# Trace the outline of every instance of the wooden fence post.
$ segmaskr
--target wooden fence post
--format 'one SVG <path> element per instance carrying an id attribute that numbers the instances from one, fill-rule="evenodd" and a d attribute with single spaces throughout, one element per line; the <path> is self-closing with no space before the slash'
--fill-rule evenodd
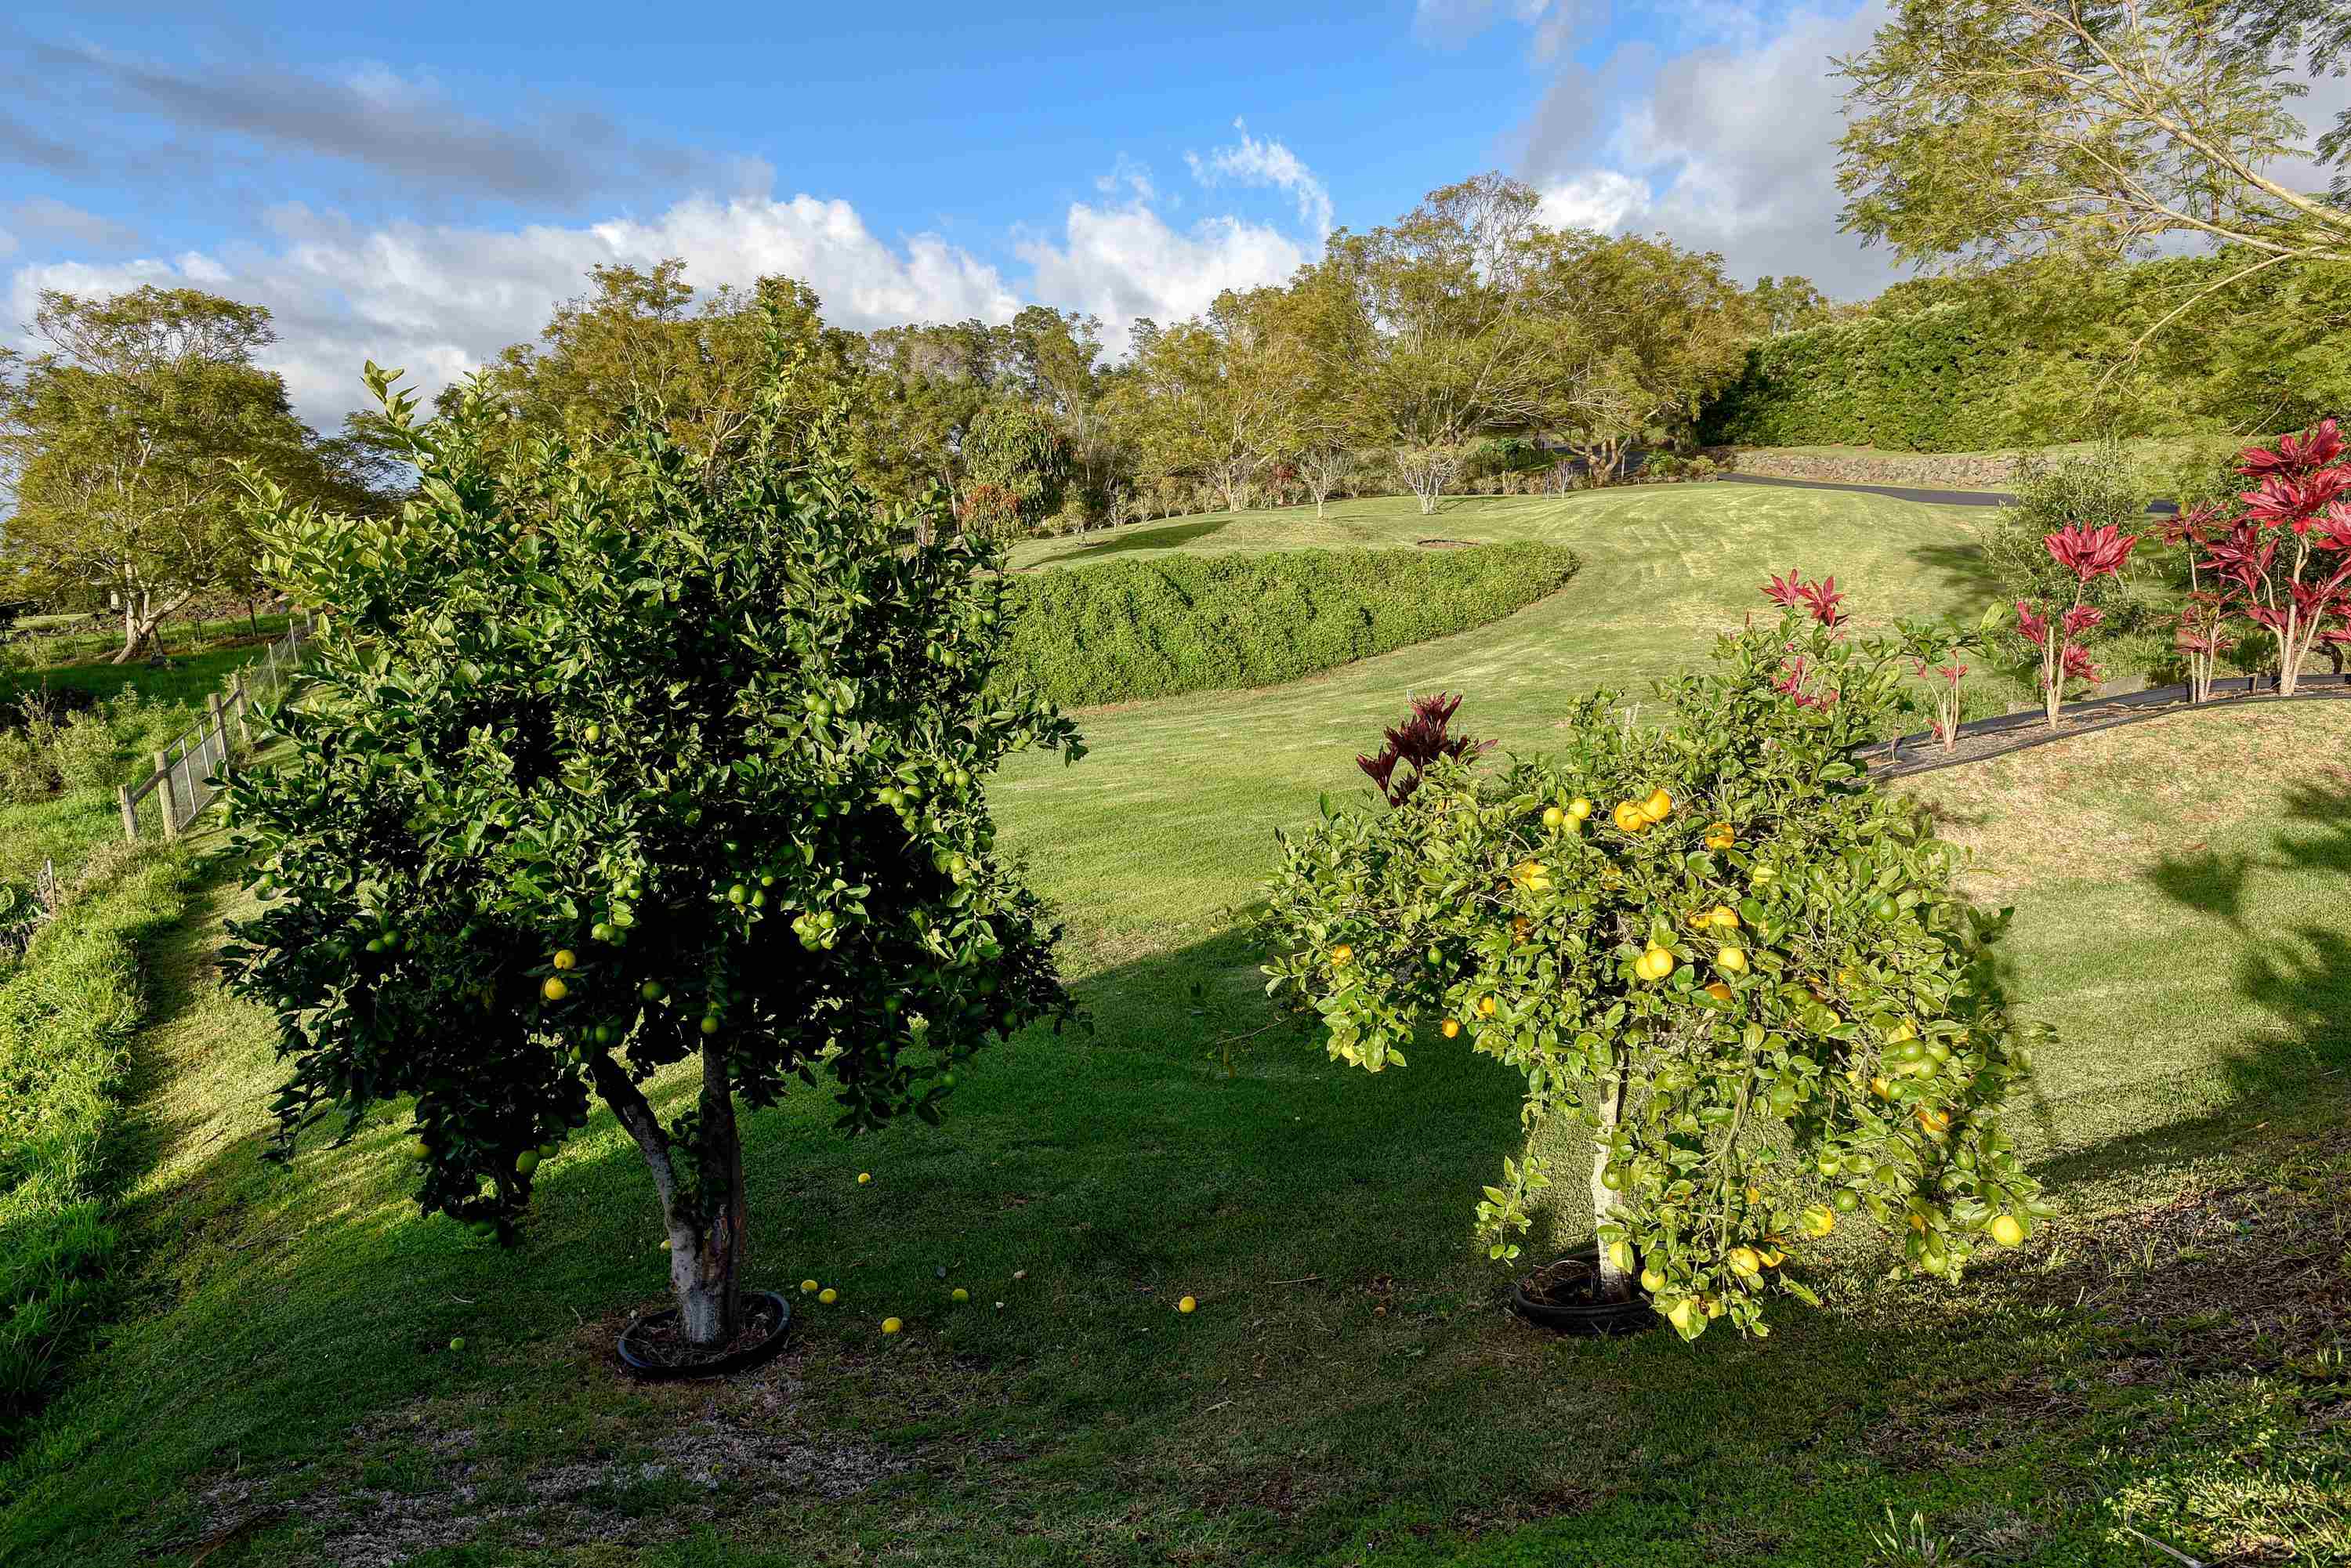
<path id="1" fill-rule="evenodd" d="M 178 831 L 175 794 L 171 775 L 171 765 L 167 750 L 159 750 L 154 755 L 155 767 L 160 777 L 158 791 L 162 805 L 162 837 L 167 841 L 176 838 Z"/>
<path id="2" fill-rule="evenodd" d="M 236 715 L 241 742 L 249 753 L 254 746 L 249 722 L 249 714 L 252 705 L 252 700 L 246 687 L 241 670 L 235 675 L 234 693 L 231 708 Z"/>
<path id="3" fill-rule="evenodd" d="M 137 816 L 130 788 L 126 785 L 118 787 L 118 793 L 121 820 L 127 841 L 136 841 L 138 835 Z"/>
<path id="4" fill-rule="evenodd" d="M 221 697 L 217 692 L 208 695 L 207 707 L 210 725 L 216 737 L 218 751 L 217 774 L 225 780 L 234 774 L 234 757 L 229 739 Z"/>

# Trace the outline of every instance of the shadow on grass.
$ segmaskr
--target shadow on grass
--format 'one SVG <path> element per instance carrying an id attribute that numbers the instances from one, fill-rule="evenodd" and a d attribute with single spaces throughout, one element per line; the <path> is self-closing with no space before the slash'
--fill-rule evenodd
<path id="1" fill-rule="evenodd" d="M 1923 577 L 1932 573 L 1931 581 L 1939 593 L 1960 599 L 1980 610 L 1981 601 L 2001 597 L 2004 587 L 1988 562 L 1980 544 L 1971 538 L 1966 541 L 1939 542 L 1917 546 L 1907 553 L 1917 565 Z M 1960 618 L 1964 621 L 1971 618 L 1963 612 Z"/>
<path id="2" fill-rule="evenodd" d="M 1176 549 L 1212 536 L 1229 526 L 1230 517 L 1145 528 L 1089 544 L 1081 544 L 1029 563 L 1032 568 L 1050 565 L 1081 563 L 1128 552 Z"/>
<path id="3" fill-rule="evenodd" d="M 2172 1122 L 2055 1161 L 2047 1174 L 2056 1181 L 2169 1163 L 2224 1150 L 2256 1122 L 2302 1103 L 2324 1081 L 2338 1092 L 2351 1067 L 2351 933 L 2314 923 L 2264 925 L 2252 907 L 2265 878 L 2340 880 L 2336 899 L 2351 892 L 2351 817 L 2346 817 L 2341 792 L 2303 784 L 2286 792 L 2279 827 L 2263 851 L 2168 854 L 2143 876 L 2165 898 L 2223 926 L 2233 940 L 2214 943 L 2198 920 L 2184 921 L 2179 936 L 2180 963 L 2227 965 L 2231 988 L 2268 1017 L 2269 1024 L 2214 1054 L 2213 1066 L 2227 1087 L 2226 1107 L 2210 1115 Z M 2348 788 L 2351 770 L 2337 769 Z"/>

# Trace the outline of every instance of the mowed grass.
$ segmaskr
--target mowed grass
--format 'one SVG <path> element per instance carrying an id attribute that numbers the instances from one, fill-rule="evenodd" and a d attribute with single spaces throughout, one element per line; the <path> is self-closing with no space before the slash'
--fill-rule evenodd
<path id="1" fill-rule="evenodd" d="M 1987 855 L 1980 891 L 2020 907 L 2006 977 L 2021 1006 L 2061 1032 L 2014 1124 L 2067 1217 L 1957 1290 L 1877 1281 L 1885 1252 L 1855 1225 L 1811 1275 L 1828 1310 L 1782 1310 L 1771 1339 L 1567 1343 L 1517 1323 L 1468 1232 L 1478 1187 L 1519 1145 L 1516 1086 L 1501 1068 L 1429 1043 L 1405 1071 L 1363 1076 L 1267 1015 L 1250 948 L 1221 915 L 1263 875 L 1270 828 L 1352 781 L 1322 753 L 1361 744 L 1363 716 L 1463 667 L 1536 669 L 1477 729 L 1526 747 L 1620 637 L 1683 663 L 1802 546 L 1729 533 L 1750 497 L 1690 487 L 1736 503 L 1712 541 L 1731 560 L 1695 586 L 1700 517 L 1670 491 L 1635 493 L 1665 560 L 1641 565 L 1608 497 L 1572 542 L 1593 564 L 1564 595 L 1499 626 L 1238 704 L 1241 728 L 1220 736 L 1206 700 L 1088 716 L 1096 754 L 1065 775 L 1027 768 L 1003 794 L 1006 821 L 1068 913 L 1091 1034 L 1026 1037 L 969 1072 L 946 1125 L 841 1143 L 812 1092 L 748 1124 L 757 1280 L 839 1286 L 769 1370 L 726 1385 L 643 1388 L 614 1378 L 610 1338 L 666 1276 L 642 1166 L 606 1117 L 547 1169 L 526 1249 L 509 1255 L 413 1213 L 396 1117 L 276 1170 L 257 1159 L 274 1077 L 267 1019 L 214 987 L 206 921 L 167 955 L 132 1205 L 140 1302 L 0 1486 L 0 1558 L 39 1563 L 1858 1563 L 1888 1507 L 1991 1561 L 2053 1564 L 2154 1563 L 2124 1522 L 2211 1560 L 2286 1541 L 2312 1562 L 2345 1549 L 2342 1311 L 2351 957 L 2339 915 L 2351 884 L 2350 759 L 2335 710 L 2247 710 L 2110 731 L 1918 781 L 1914 791 Z M 1753 497 L 1876 517 L 1874 571 L 1929 599 L 1951 536 L 1863 497 Z M 1331 690 L 1322 745 L 1290 747 L 1256 702 L 1311 719 Z M 1539 637 L 1518 626 L 1589 591 L 1600 638 L 1563 616 Z M 1634 610 L 1642 580 L 1684 639 L 1650 636 Z M 1123 792 L 1156 841 L 1141 859 L 1121 847 Z M 1177 829 L 1190 768 L 1220 804 Z M 1583 1217 L 1565 1203 L 1536 1246 L 1575 1239 Z M 1101 800 L 1052 786 L 1107 775 Z"/>
<path id="2" fill-rule="evenodd" d="M 1496 624 L 1345 666 L 1325 676 L 1269 690 L 1209 694 L 1080 714 L 1091 754 L 1073 768 L 1047 754 L 1014 758 L 996 789 L 1009 844 L 1034 855 L 1040 885 L 1062 902 L 1081 935 L 1128 949 L 1178 946 L 1217 925 L 1217 912 L 1249 895 L 1270 863 L 1271 829 L 1310 819 L 1320 792 L 1352 798 L 1366 785 L 1352 758 L 1374 748 L 1412 695 L 1442 689 L 1467 694 L 1456 727 L 1515 751 L 1539 750 L 1571 695 L 1605 685 L 1639 697 L 1655 679 L 1708 657 L 1715 636 L 1757 611 L 1778 614 L 1757 591 L 1773 570 L 1834 575 L 1863 626 L 1948 611 L 1978 615 L 1997 591 L 1979 561 L 1970 508 L 1920 506 L 1859 494 L 1684 484 L 1543 497 L 1460 497 L 1424 518 L 1409 497 L 1341 503 L 1319 524 L 1309 507 L 1187 518 L 1021 546 L 1015 565 L 1066 564 L 1173 550 L 1394 547 L 1425 538 L 1546 539 L 1574 549 L 1583 564 L 1566 589 Z M 2001 710 L 2006 697 L 1986 675 L 1978 699 Z"/>

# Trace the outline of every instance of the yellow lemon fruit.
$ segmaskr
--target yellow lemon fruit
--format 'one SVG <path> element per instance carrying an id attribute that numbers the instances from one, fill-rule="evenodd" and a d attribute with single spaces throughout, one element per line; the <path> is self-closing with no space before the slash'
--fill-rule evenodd
<path id="1" fill-rule="evenodd" d="M 1492 1017 L 1498 1009 L 1497 999 L 1489 995 L 1479 998 L 1477 1007 L 1480 1017 Z"/>
<path id="2" fill-rule="evenodd" d="M 553 967 L 559 970 L 569 970 L 574 967 L 577 962 L 576 953 L 569 949 L 561 949 L 553 954 Z"/>
<path id="3" fill-rule="evenodd" d="M 819 1282 L 813 1279 L 802 1280 L 799 1287 L 802 1293 L 810 1293 L 816 1291 L 819 1288 Z"/>
<path id="4" fill-rule="evenodd" d="M 1815 1239 L 1827 1236 L 1834 1228 L 1835 1218 L 1834 1211 L 1824 1205 L 1813 1205 L 1802 1212 L 1801 1222 L 1806 1233 Z"/>
<path id="5" fill-rule="evenodd" d="M 1719 949 L 1716 961 L 1723 970 L 1735 974 L 1744 972 L 1749 966 L 1744 950 L 1735 946 L 1727 946 Z"/>
<path id="6" fill-rule="evenodd" d="M 1177 1309 L 1180 1313 L 1189 1314 L 1196 1311 L 1197 1303 L 1196 1298 L 1186 1294 L 1177 1301 Z"/>
<path id="7" fill-rule="evenodd" d="M 1739 928 L 1740 922 L 1738 914 L 1727 905 L 1719 904 L 1709 911 L 1707 917 L 1709 924 L 1719 929 L 1731 930 Z"/>
<path id="8" fill-rule="evenodd" d="M 1653 1295 L 1665 1285 L 1665 1277 L 1655 1267 L 1644 1269 L 1640 1276 L 1640 1283 L 1643 1289 Z"/>
<path id="9" fill-rule="evenodd" d="M 1606 1255 L 1610 1266 L 1620 1273 L 1631 1271 L 1635 1258 L 1634 1251 L 1628 1241 L 1619 1239 L 1609 1244 Z"/>
<path id="10" fill-rule="evenodd" d="M 1660 821 L 1670 813 L 1672 807 L 1672 797 L 1661 787 L 1654 791 L 1639 807 L 1640 813 L 1647 821 L 1653 822 Z"/>
<path id="11" fill-rule="evenodd" d="M 823 1304 L 832 1304 L 838 1301 L 838 1291 L 832 1288 L 825 1288 L 819 1292 L 818 1297 L 819 1301 Z"/>
<path id="12" fill-rule="evenodd" d="M 858 1185 L 870 1185 L 872 1179 L 871 1172 L 862 1172 L 857 1175 L 856 1180 Z"/>
<path id="13" fill-rule="evenodd" d="M 542 985 L 542 994 L 545 999 L 551 1002 L 562 1000 L 569 993 L 569 988 L 561 978 L 550 976 Z"/>
<path id="14" fill-rule="evenodd" d="M 1333 946 L 1331 951 L 1331 960 L 1334 967 L 1343 967 L 1352 960 L 1353 950 L 1351 946 L 1343 943 Z"/>
<path id="15" fill-rule="evenodd" d="M 1710 984 L 1705 988 L 1708 995 L 1723 1003 L 1729 1003 L 1734 1000 L 1734 994 L 1726 984 L 1719 981 Z"/>
<path id="16" fill-rule="evenodd" d="M 1588 798 L 1577 797 L 1571 801 L 1567 809 L 1568 814 L 1572 819 L 1580 821 L 1589 817 L 1594 809 L 1593 804 Z"/>
<path id="17" fill-rule="evenodd" d="M 1686 1337 L 1690 1336 L 1698 1319 L 1698 1308 L 1691 1299 L 1684 1298 L 1675 1301 L 1667 1310 L 1666 1314 L 1674 1327 Z"/>
<path id="18" fill-rule="evenodd" d="M 1568 819 L 1565 810 L 1555 805 L 1546 808 L 1542 813 L 1541 820 L 1547 829 L 1558 831 Z"/>
<path id="19" fill-rule="evenodd" d="M 1445 1039 L 1456 1039 L 1460 1031 L 1460 1025 L 1458 1019 L 1447 1018 L 1442 1023 L 1440 1031 Z"/>
<path id="20" fill-rule="evenodd" d="M 1993 1239 L 2001 1245 L 2013 1247 L 2021 1243 L 2025 1234 L 2022 1225 L 2013 1215 L 2003 1213 L 1992 1220 L 1990 1229 Z"/>
<path id="21" fill-rule="evenodd" d="M 1648 824 L 1635 803 L 1627 801 L 1619 804 L 1613 812 L 1613 821 L 1619 831 L 1630 833 L 1638 833 Z"/>
<path id="22" fill-rule="evenodd" d="M 881 1327 L 882 1333 L 886 1335 L 892 1335 L 900 1333 L 903 1327 L 902 1320 L 894 1316 L 883 1319 Z"/>

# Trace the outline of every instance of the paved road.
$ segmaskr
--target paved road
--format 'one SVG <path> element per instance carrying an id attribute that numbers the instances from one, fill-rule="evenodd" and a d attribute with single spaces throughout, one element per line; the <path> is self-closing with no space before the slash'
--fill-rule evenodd
<path id="1" fill-rule="evenodd" d="M 1733 472 L 1718 476 L 1719 480 L 1744 484 L 1857 492 L 1928 504 L 1991 507 L 2011 504 L 2018 498 L 2011 493 L 1987 491 L 1917 488 L 1749 475 Z M 2153 515 L 2175 515 L 2179 509 L 2175 502 L 2159 500 L 2150 503 L 2147 510 Z"/>

